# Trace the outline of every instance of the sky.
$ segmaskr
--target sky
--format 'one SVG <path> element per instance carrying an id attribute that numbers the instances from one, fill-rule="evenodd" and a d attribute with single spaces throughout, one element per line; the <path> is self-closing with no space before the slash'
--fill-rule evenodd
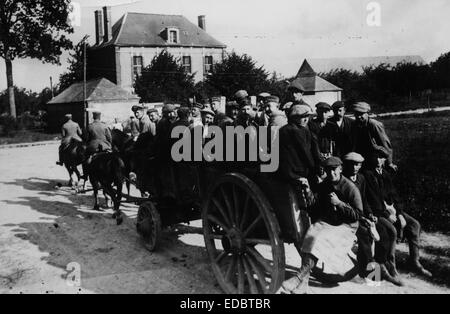
<path id="1" fill-rule="evenodd" d="M 433 61 L 442 54 L 450 51 L 450 1 L 446 0 L 242 0 L 146 0 L 139 1 L 126 0 L 73 0 L 81 9 L 71 39 L 76 43 L 87 33 L 92 44 L 95 40 L 94 11 L 105 5 L 112 5 L 112 18 L 115 23 L 125 12 L 140 12 L 164 14 L 181 14 L 196 24 L 198 15 L 205 15 L 207 32 L 228 46 L 227 50 L 251 55 L 256 62 L 270 72 L 274 71 L 286 77 L 295 76 L 304 58 L 326 58 L 413 55 L 420 55 L 428 62 Z M 39 92 L 50 84 L 50 75 L 57 84 L 60 74 L 67 70 L 67 52 L 61 58 L 61 65 L 44 64 L 38 60 L 25 59 L 15 60 L 13 66 L 15 85 Z M 4 61 L 0 59 L 0 90 L 6 89 L 6 74 Z"/>

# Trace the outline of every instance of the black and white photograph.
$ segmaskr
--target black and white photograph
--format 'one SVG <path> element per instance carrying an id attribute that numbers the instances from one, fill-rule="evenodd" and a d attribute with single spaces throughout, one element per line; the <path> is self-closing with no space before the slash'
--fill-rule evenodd
<path id="1" fill-rule="evenodd" d="M 85 0 L 0 0 L 0 294 L 129 294 L 172 295 L 168 306 L 180 311 L 217 311 L 274 310 L 292 295 L 361 294 L 450 294 L 450 2 L 446 0 Z"/>

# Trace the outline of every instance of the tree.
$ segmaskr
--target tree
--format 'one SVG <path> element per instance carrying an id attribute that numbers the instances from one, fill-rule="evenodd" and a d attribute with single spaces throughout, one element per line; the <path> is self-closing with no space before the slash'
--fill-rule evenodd
<path id="1" fill-rule="evenodd" d="M 6 68 L 10 113 L 14 118 L 16 114 L 12 65 L 12 61 L 18 58 L 24 58 L 28 57 L 37 59 L 54 64 L 59 64 L 59 60 L 63 50 L 70 49 L 72 45 L 71 41 L 66 37 L 64 33 L 73 33 L 73 29 L 70 24 L 68 18 L 70 11 L 70 0 L 2 0 L 0 6 L 0 56 L 5 60 Z"/>
<path id="2" fill-rule="evenodd" d="M 74 48 L 70 53 L 70 55 L 67 61 L 69 64 L 68 71 L 60 75 L 59 82 L 59 90 L 62 91 L 69 87 L 73 84 L 84 80 L 84 46 L 86 43 L 86 50 L 91 46 L 87 42 L 87 36 L 85 36 Z"/>
<path id="3" fill-rule="evenodd" d="M 442 55 L 436 60 L 436 61 L 431 64 L 431 68 L 433 77 L 433 83 L 434 87 L 439 89 L 442 88 L 450 88 L 450 52 L 447 53 Z"/>
<path id="4" fill-rule="evenodd" d="M 136 78 L 135 86 L 135 90 L 143 102 L 185 101 L 195 93 L 193 74 L 186 73 L 183 67 L 176 58 L 164 49 L 160 54 L 154 57 L 150 65 L 142 70 L 142 74 Z"/>
<path id="5" fill-rule="evenodd" d="M 239 55 L 233 52 L 226 56 L 223 61 L 214 65 L 212 72 L 205 80 L 205 86 L 208 90 L 213 91 L 228 98 L 232 97 L 235 93 L 237 91 L 242 89 L 247 91 L 252 96 L 264 91 L 264 87 L 267 86 L 268 73 L 262 67 L 257 67 L 255 61 L 249 56 L 245 54 Z"/>

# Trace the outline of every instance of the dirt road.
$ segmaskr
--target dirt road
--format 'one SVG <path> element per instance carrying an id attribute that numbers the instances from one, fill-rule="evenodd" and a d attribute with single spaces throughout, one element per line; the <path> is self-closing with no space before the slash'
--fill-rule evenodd
<path id="1" fill-rule="evenodd" d="M 92 195 L 76 195 L 68 188 L 55 189 L 57 183 L 66 184 L 68 178 L 64 169 L 55 165 L 57 144 L 41 146 L 0 149 L 0 293 L 189 293 L 197 294 L 221 292 L 211 271 L 201 235 L 180 232 L 175 229 L 165 232 L 160 251 L 151 254 L 143 248 L 134 227 L 134 221 L 137 211 L 136 206 L 124 205 L 123 210 L 127 217 L 125 223 L 118 227 L 111 218 L 111 209 L 101 213 L 92 211 Z M 383 282 L 380 287 L 370 287 L 359 279 L 333 287 L 326 287 L 316 283 L 312 286 L 311 293 L 449 293 L 449 289 L 407 274 L 403 274 L 408 286 L 399 288 Z M 287 262 L 295 266 L 300 262 L 294 247 L 286 246 Z M 74 285 L 72 281 L 78 270 L 78 264 L 81 272 L 81 286 Z M 448 239 L 429 235 L 428 238 L 450 245 Z M 443 262 L 449 263 L 448 256 L 443 256 Z M 67 269 L 68 265 L 76 267 Z"/>

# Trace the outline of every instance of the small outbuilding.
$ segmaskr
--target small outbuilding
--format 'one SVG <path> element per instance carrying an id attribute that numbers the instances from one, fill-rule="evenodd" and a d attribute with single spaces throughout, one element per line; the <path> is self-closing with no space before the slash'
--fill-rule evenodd
<path id="1" fill-rule="evenodd" d="M 104 78 L 98 78 L 86 82 L 86 109 L 94 109 L 102 112 L 102 121 L 108 124 L 113 124 L 115 120 L 124 121 L 130 116 L 132 106 L 139 104 L 140 98 L 136 95 L 132 94 L 108 80 Z M 84 86 L 83 81 L 72 85 L 47 103 L 48 123 L 49 129 L 54 130 L 59 130 L 64 120 L 64 116 L 70 112 L 73 116 L 73 120 L 83 126 L 85 114 L 83 101 L 84 95 Z M 92 117 L 90 115 L 87 122 L 91 122 Z"/>
<path id="2" fill-rule="evenodd" d="M 341 101 L 342 97 L 342 89 L 327 81 L 319 76 L 314 70 L 306 59 L 305 59 L 294 81 L 297 81 L 298 85 L 302 86 L 304 94 L 303 99 L 311 108 L 315 109 L 315 105 L 320 102 L 325 102 L 331 105 L 337 101 Z"/>

